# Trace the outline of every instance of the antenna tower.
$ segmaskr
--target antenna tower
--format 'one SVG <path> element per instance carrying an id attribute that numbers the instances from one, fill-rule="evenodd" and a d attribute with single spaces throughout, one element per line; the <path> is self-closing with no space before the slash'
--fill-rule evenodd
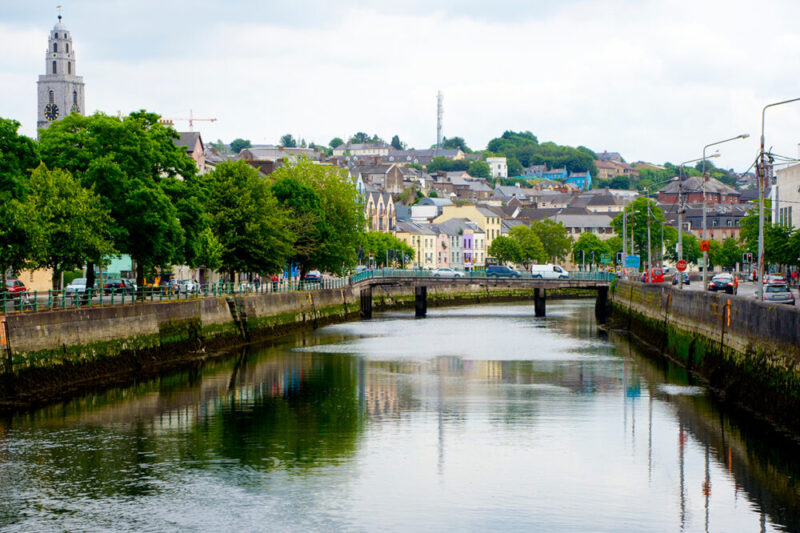
<path id="1" fill-rule="evenodd" d="M 440 149 L 442 144 L 442 130 L 443 108 L 443 95 L 441 91 L 437 91 L 437 136 L 436 155 L 438 155 Z"/>

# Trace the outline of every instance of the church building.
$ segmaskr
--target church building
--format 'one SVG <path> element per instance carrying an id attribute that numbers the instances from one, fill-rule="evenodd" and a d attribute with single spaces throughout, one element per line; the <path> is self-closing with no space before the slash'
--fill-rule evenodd
<path id="1" fill-rule="evenodd" d="M 76 62 L 71 33 L 62 22 L 62 17 L 59 13 L 57 24 L 53 28 L 50 33 L 46 55 L 45 74 L 40 76 L 37 83 L 38 87 L 37 128 L 47 128 L 50 123 L 65 117 L 72 112 L 83 113 L 85 108 L 84 101 L 84 79 L 76 74 Z"/>

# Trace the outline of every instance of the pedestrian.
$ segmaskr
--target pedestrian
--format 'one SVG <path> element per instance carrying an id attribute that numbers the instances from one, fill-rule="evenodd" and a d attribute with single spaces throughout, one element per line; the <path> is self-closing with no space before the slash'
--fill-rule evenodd
<path id="1" fill-rule="evenodd" d="M 254 282 L 256 293 L 259 289 L 260 283 L 260 277 L 257 273 L 254 278 Z"/>

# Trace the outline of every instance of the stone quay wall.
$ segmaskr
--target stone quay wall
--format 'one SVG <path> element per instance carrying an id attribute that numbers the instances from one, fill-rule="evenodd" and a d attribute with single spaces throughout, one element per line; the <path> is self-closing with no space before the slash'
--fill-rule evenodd
<path id="1" fill-rule="evenodd" d="M 800 403 L 800 310 L 784 304 L 765 303 L 748 296 L 734 296 L 721 293 L 680 290 L 667 285 L 619 281 L 612 288 L 610 296 L 616 323 L 628 328 L 632 334 L 649 346 L 674 359 L 705 380 L 726 399 L 763 415 L 795 434 L 800 434 L 800 419 L 797 414 Z"/>

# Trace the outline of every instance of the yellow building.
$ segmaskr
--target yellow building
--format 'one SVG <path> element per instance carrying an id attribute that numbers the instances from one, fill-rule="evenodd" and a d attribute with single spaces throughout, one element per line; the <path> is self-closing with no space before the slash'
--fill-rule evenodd
<path id="1" fill-rule="evenodd" d="M 423 225 L 410 222 L 398 222 L 396 228 L 395 237 L 401 240 L 411 247 L 414 251 L 415 256 L 410 265 L 406 264 L 407 267 L 432 269 L 438 266 L 436 262 L 437 240 L 437 234 L 431 229 L 429 225 Z"/>
<path id="2" fill-rule="evenodd" d="M 467 205 L 459 206 L 452 205 L 443 207 L 442 215 L 433 220 L 433 223 L 441 223 L 456 218 L 467 218 L 478 224 L 485 234 L 485 250 L 488 250 L 495 238 L 501 235 L 502 222 L 500 216 L 489 208 L 473 205 Z"/>

